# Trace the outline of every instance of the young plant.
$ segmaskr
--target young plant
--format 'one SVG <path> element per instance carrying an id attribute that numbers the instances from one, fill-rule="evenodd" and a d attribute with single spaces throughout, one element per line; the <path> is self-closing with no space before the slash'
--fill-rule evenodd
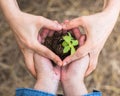
<path id="1" fill-rule="evenodd" d="M 76 49 L 75 51 L 75 46 L 79 45 L 78 44 L 78 40 L 76 40 L 72 37 L 70 33 L 68 31 L 68 35 L 63 36 L 63 40 L 64 40 L 62 44 L 63 48 L 64 46 L 63 53 L 68 53 L 70 50 L 70 53 L 71 55 L 75 53 Z"/>

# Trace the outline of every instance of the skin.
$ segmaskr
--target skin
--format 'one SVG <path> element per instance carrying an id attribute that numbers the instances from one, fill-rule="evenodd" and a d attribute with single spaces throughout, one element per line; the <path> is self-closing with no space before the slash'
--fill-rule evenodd
<path id="1" fill-rule="evenodd" d="M 88 67 L 89 63 L 89 56 L 87 56 L 83 57 L 83 58 L 73 62 L 66 66 L 62 68 L 61 79 L 63 91 L 65 96 L 80 96 L 88 93 L 85 85 L 84 82 L 85 73 Z"/>
<path id="2" fill-rule="evenodd" d="M 35 54 L 34 57 L 35 64 L 35 68 L 37 73 L 37 80 L 35 84 L 34 89 L 37 90 L 50 93 L 52 94 L 56 94 L 57 93 L 58 85 L 60 81 L 61 78 L 62 87 L 64 92 L 64 95 L 67 96 L 80 96 L 88 93 L 86 87 L 84 83 L 84 79 L 85 73 L 88 67 L 89 61 L 89 56 L 86 56 L 81 59 L 80 59 L 76 61 L 75 61 L 69 65 L 66 66 L 61 68 L 59 66 L 53 67 L 53 66 L 50 60 L 37 54 Z"/>
<path id="3" fill-rule="evenodd" d="M 62 67 L 61 76 L 61 81 L 63 89 L 64 95 L 67 96 L 80 96 L 88 93 L 85 85 L 84 82 L 85 73 L 86 73 L 89 63 L 89 57 L 88 55 L 84 57 L 69 64 L 70 65 L 64 66 Z M 82 46 L 84 45 L 85 41 L 85 35 L 80 34 L 75 36 L 78 38 L 78 37 L 80 38 L 79 41 L 79 45 Z M 77 29 L 73 29 L 73 32 L 77 33 L 78 31 L 79 33 L 79 29 L 75 28 Z"/>
<path id="4" fill-rule="evenodd" d="M 64 95 L 67 96 L 80 96 L 88 93 L 86 87 L 84 83 L 84 79 L 85 73 L 88 67 L 89 61 L 89 56 L 86 56 L 81 59 L 78 60 L 73 62 L 70 64 L 64 67 L 54 66 L 52 64 L 50 60 L 37 54 L 36 52 L 34 56 L 35 67 L 37 75 L 37 80 L 35 84 L 34 89 L 50 93 L 55 94 L 57 93 L 58 85 L 61 80 L 63 91 L 64 91 Z M 83 45 L 85 40 L 85 36 L 81 34 L 79 34 L 79 36 L 81 35 L 80 39 L 81 43 L 80 41 L 80 46 L 82 46 Z M 72 32 L 78 32 L 80 31 L 76 28 L 77 29 L 73 29 L 74 31 Z M 75 36 L 78 37 L 78 35 Z"/>
<path id="5" fill-rule="evenodd" d="M 97 65 L 98 57 L 108 37 L 112 31 L 114 27 L 116 22 L 119 15 L 120 9 L 120 0 L 108 0 L 108 3 L 106 3 L 104 8 L 105 8 L 102 12 L 87 16 L 84 16 L 73 19 L 69 21 L 67 19 L 62 25 L 64 30 L 67 30 L 78 27 L 83 27 L 86 34 L 86 41 L 84 45 L 85 46 L 80 47 L 76 52 L 76 53 L 70 56 L 69 56 L 63 60 L 63 64 L 64 66 L 87 55 L 88 53 L 90 58 L 89 65 L 89 66 L 86 73 L 86 76 L 90 74 L 96 67 Z"/>
<path id="6" fill-rule="evenodd" d="M 118 14 L 119 16 L 120 6 L 120 0 L 106 0 L 109 2 L 104 4 L 106 5 L 105 6 L 103 11 L 99 13 L 87 16 L 84 16 L 76 18 L 70 21 L 65 21 L 62 25 L 62 26 L 57 22 L 55 22 L 41 16 L 37 16 L 25 13 L 20 10 L 16 1 L 17 0 L 7 0 L 7 2 L 4 0 L 0 0 L 0 6 L 3 12 L 5 17 L 11 28 L 12 29 L 17 41 L 24 56 L 26 65 L 29 70 L 34 77 L 36 77 L 36 74 L 34 65 L 33 56 L 34 52 L 36 52 L 39 54 L 52 60 L 57 64 L 61 66 L 63 64 L 64 66 L 68 64 L 70 64 L 70 62 L 77 60 L 83 57 L 88 54 L 90 58 L 89 67 L 86 73 L 86 77 L 88 75 L 96 68 L 99 54 L 103 47 L 115 24 L 117 20 Z M 47 48 L 39 43 L 37 40 L 38 34 L 41 28 L 47 28 L 53 30 L 61 30 L 62 28 L 65 30 L 75 28 L 80 26 L 83 27 L 86 33 L 87 40 L 86 41 L 84 45 L 78 49 L 74 55 L 68 57 L 62 62 L 60 59 L 60 58 Z M 39 38 L 41 41 L 41 43 L 43 39 L 40 38 L 43 38 L 39 36 Z M 45 33 L 47 33 L 46 30 Z M 14 13 L 13 11 L 14 9 Z"/>
<path id="7" fill-rule="evenodd" d="M 34 66 L 33 55 L 35 52 L 43 56 L 52 60 L 57 64 L 60 65 L 58 66 L 62 65 L 62 63 L 61 59 L 54 53 L 50 50 L 38 42 L 37 38 L 38 38 L 38 34 L 41 29 L 44 28 L 55 30 L 61 30 L 62 28 L 62 26 L 56 22 L 48 19 L 41 16 L 37 16 L 22 12 L 19 8 L 17 3 L 16 0 L 7 0 L 7 3 L 6 0 L 0 0 L 0 6 L 8 23 L 10 26 L 16 39 L 19 46 L 24 56 L 26 65 L 29 70 L 34 77 L 36 77 L 35 67 Z M 46 32 L 48 30 L 45 30 L 45 34 Z M 42 38 L 40 37 L 39 37 L 40 40 Z M 14 13 L 13 11 L 14 9 Z"/>
<path id="8" fill-rule="evenodd" d="M 58 86 L 60 79 L 60 68 L 61 67 L 57 66 L 54 67 L 49 59 L 46 58 L 41 56 L 36 53 L 34 54 L 35 68 L 37 75 L 37 80 L 35 84 L 34 89 L 50 93 L 55 94 L 56 94 Z"/>

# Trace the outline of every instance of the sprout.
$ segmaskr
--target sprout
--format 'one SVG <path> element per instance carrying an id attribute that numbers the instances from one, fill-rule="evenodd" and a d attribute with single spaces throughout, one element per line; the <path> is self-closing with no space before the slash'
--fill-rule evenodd
<path id="1" fill-rule="evenodd" d="M 70 33 L 68 31 L 68 35 L 63 36 L 63 40 L 64 40 L 62 44 L 63 48 L 64 46 L 63 53 L 68 53 L 70 50 L 70 53 L 71 55 L 75 53 L 76 49 L 75 51 L 75 46 L 79 45 L 78 44 L 78 40 L 76 40 L 72 37 Z"/>

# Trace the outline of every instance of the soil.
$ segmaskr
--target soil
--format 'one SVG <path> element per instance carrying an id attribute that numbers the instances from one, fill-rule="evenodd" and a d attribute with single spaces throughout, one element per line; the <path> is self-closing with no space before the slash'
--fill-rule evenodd
<path id="1" fill-rule="evenodd" d="M 48 37 L 46 38 L 44 43 L 42 44 L 44 45 L 51 50 L 63 60 L 64 58 L 70 55 L 70 51 L 67 53 L 63 53 L 63 49 L 64 49 L 62 45 L 63 39 L 62 40 L 63 36 L 67 35 L 67 33 L 64 34 L 63 32 L 59 32 L 55 31 L 53 35 L 54 36 Z M 72 34 L 71 34 L 74 39 L 75 39 L 75 36 Z M 76 50 L 78 46 L 76 46 L 75 48 Z"/>

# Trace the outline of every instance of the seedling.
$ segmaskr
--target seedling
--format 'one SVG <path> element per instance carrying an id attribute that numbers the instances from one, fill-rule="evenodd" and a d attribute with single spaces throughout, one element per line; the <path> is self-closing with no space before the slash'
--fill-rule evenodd
<path id="1" fill-rule="evenodd" d="M 71 55 L 75 53 L 76 50 L 75 47 L 76 46 L 78 45 L 78 40 L 76 40 L 72 37 L 70 33 L 68 31 L 68 35 L 63 36 L 63 40 L 64 40 L 62 44 L 63 48 L 64 46 L 63 53 L 68 53 L 70 50 L 70 53 Z"/>

